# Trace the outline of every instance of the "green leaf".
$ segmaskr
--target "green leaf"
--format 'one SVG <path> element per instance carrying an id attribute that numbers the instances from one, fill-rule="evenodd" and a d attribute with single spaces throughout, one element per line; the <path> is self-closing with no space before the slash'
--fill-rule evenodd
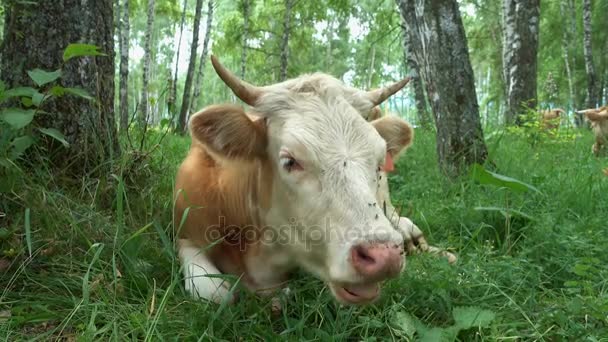
<path id="1" fill-rule="evenodd" d="M 9 89 L 4 92 L 4 96 L 8 98 L 13 97 L 32 97 L 34 93 L 37 93 L 37 90 L 31 87 L 19 87 L 15 88 Z"/>
<path id="2" fill-rule="evenodd" d="M 47 97 L 43 94 L 38 92 L 35 92 L 32 97 L 32 104 L 36 106 L 37 107 L 39 107 L 45 99 Z"/>
<path id="3" fill-rule="evenodd" d="M 475 207 L 474 210 L 479 211 L 494 211 L 499 212 L 504 216 L 506 217 L 511 216 L 519 216 L 527 219 L 533 221 L 534 219 L 533 217 L 521 211 L 509 208 L 495 207 Z"/>
<path id="4" fill-rule="evenodd" d="M 56 85 L 52 87 L 50 91 L 51 94 L 56 97 L 60 97 L 64 95 L 65 93 L 65 88 L 61 86 Z"/>
<path id="5" fill-rule="evenodd" d="M 86 56 L 107 56 L 98 50 L 100 49 L 97 46 L 89 44 L 69 44 L 67 48 L 64 51 L 63 57 L 63 61 L 66 62 L 71 59 L 75 57 Z"/>
<path id="6" fill-rule="evenodd" d="M 65 137 L 61 132 L 54 128 L 39 128 L 40 131 L 44 134 L 49 136 L 62 143 L 65 148 L 69 147 L 69 143 L 65 140 Z"/>
<path id="7" fill-rule="evenodd" d="M 14 129 L 20 129 L 26 126 L 31 123 L 33 119 L 35 114 L 35 110 L 25 110 L 17 108 L 9 108 L 4 110 L 0 114 L 0 118 L 7 123 Z"/>
<path id="8" fill-rule="evenodd" d="M 10 231 L 6 228 L 2 227 L 4 228 L 0 228 L 0 241 L 5 241 L 7 240 L 13 235 L 11 231 Z"/>
<path id="9" fill-rule="evenodd" d="M 419 328 L 419 337 L 417 341 L 424 342 L 453 342 L 457 336 L 458 330 L 453 327 L 443 328 L 438 327 L 426 328 L 428 327 Z"/>
<path id="10" fill-rule="evenodd" d="M 30 77 L 38 86 L 42 86 L 46 84 L 50 83 L 56 80 L 61 77 L 62 73 L 61 69 L 54 71 L 50 72 L 39 69 L 34 69 L 27 72 Z"/>
<path id="11" fill-rule="evenodd" d="M 92 100 L 94 99 L 93 97 L 89 95 L 87 91 L 81 88 L 64 88 L 64 92 L 70 94 L 78 96 L 84 98 L 88 100 Z"/>
<path id="12" fill-rule="evenodd" d="M 416 332 L 416 325 L 419 320 L 406 312 L 399 311 L 394 314 L 392 318 L 392 322 L 396 329 L 400 330 L 401 332 L 411 340 Z"/>
<path id="13" fill-rule="evenodd" d="M 17 157 L 27 150 L 34 143 L 34 139 L 30 136 L 29 135 L 25 135 L 25 136 L 18 137 L 14 139 L 11 143 L 14 149 L 14 151 Z"/>
<path id="14" fill-rule="evenodd" d="M 22 99 L 21 97 L 21 103 L 27 108 L 31 107 L 33 106 L 33 102 L 31 98 L 27 97 L 23 97 Z"/>
<path id="15" fill-rule="evenodd" d="M 30 212 L 30 208 L 26 208 L 25 213 L 24 226 L 25 224 L 25 232 L 26 242 L 28 250 L 29 256 L 31 259 L 32 255 L 32 248 L 31 229 Z"/>
<path id="16" fill-rule="evenodd" d="M 480 307 L 454 307 L 452 314 L 455 321 L 455 326 L 462 330 L 469 329 L 475 327 L 487 327 L 495 318 L 495 314 L 493 311 L 479 308 Z"/>
<path id="17" fill-rule="evenodd" d="M 497 186 L 498 187 L 504 187 L 515 191 L 522 192 L 527 192 L 528 190 L 532 190 L 538 193 L 542 193 L 538 189 L 533 186 L 513 178 L 491 172 L 487 170 L 482 166 L 478 164 L 474 164 L 471 168 L 470 177 L 475 181 L 481 184 Z"/>

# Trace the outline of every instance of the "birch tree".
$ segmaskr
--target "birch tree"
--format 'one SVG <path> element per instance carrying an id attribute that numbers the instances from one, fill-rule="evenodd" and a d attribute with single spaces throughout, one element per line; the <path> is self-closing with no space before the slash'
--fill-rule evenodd
<path id="1" fill-rule="evenodd" d="M 214 0 L 208 0 L 207 18 L 205 35 L 203 43 L 203 49 L 199 61 L 198 67 L 198 71 L 196 75 L 196 80 L 194 85 L 194 89 L 193 96 L 190 107 L 190 112 L 194 112 L 197 108 L 198 103 L 198 99 L 200 95 L 201 89 L 202 84 L 204 80 L 204 71 L 208 55 L 208 47 L 212 31 L 214 4 Z"/>
<path id="2" fill-rule="evenodd" d="M 26 72 L 38 68 L 49 71 L 61 69 L 61 85 L 65 87 L 80 88 L 88 93 L 94 100 L 69 95 L 51 98 L 44 101 L 41 108 L 48 115 L 35 115 L 36 124 L 42 127 L 55 129 L 62 133 L 69 144 L 67 148 L 52 139 L 43 139 L 37 143 L 45 152 L 51 162 L 69 174 L 82 175 L 101 170 L 99 166 L 120 152 L 116 135 L 114 101 L 115 84 L 114 53 L 114 13 L 112 0 L 83 1 L 77 0 L 65 0 L 61 1 L 39 1 L 35 7 L 28 3 L 16 3 L 9 8 L 8 16 L 14 18 L 12 30 L 5 32 L 4 50 L 0 68 L 0 77 L 7 88 L 31 86 L 35 86 Z M 104 56 L 74 58 L 64 63 L 61 52 L 73 42 L 84 42 L 98 46 Z"/>
<path id="3" fill-rule="evenodd" d="M 247 42 L 249 35 L 249 30 L 250 8 L 251 5 L 249 0 L 242 0 L 241 5 L 242 5 L 243 23 L 242 41 L 241 58 L 241 67 L 240 78 L 245 79 L 246 68 L 247 58 Z"/>
<path id="4" fill-rule="evenodd" d="M 144 50 L 143 73 L 143 81 L 140 106 L 140 122 L 147 122 L 149 119 L 149 97 L 148 97 L 150 77 L 150 66 L 152 58 L 152 37 L 154 25 L 154 16 L 155 0 L 148 0 L 147 5 L 147 20 L 144 41 Z"/>
<path id="5" fill-rule="evenodd" d="M 129 48 L 130 30 L 129 15 L 130 11 L 129 4 L 129 0 L 123 0 L 122 17 L 119 21 L 119 25 L 118 29 L 120 32 L 119 39 L 120 51 L 119 96 L 120 129 L 125 132 L 128 127 L 129 121 L 129 94 L 128 90 L 129 68 Z"/>
<path id="6" fill-rule="evenodd" d="M 294 3 L 294 0 L 285 0 L 285 10 L 283 22 L 283 31 L 280 46 L 280 68 L 279 81 L 284 81 L 287 77 L 287 72 L 289 52 L 289 39 L 291 28 L 291 14 Z"/>
<path id="7" fill-rule="evenodd" d="M 537 56 L 539 32 L 540 0 L 503 0 L 503 14 L 502 18 L 503 30 L 503 69 L 505 84 L 507 105 L 504 119 L 507 124 L 520 123 L 519 115 L 524 113 L 528 110 L 535 110 L 537 103 Z"/>
<path id="8" fill-rule="evenodd" d="M 430 116 L 427 110 L 426 101 L 422 82 L 419 75 L 419 67 L 414 57 L 414 53 L 411 47 L 410 38 L 406 30 L 405 18 L 407 14 L 403 12 L 404 6 L 397 6 L 399 8 L 402 20 L 401 26 L 405 65 L 407 65 L 410 74 L 413 78 L 410 83 L 414 89 L 414 97 L 417 114 L 420 125 L 424 128 L 429 128 L 432 123 Z M 398 5 L 400 1 L 396 0 L 397 4 Z"/>
<path id="9" fill-rule="evenodd" d="M 583 40 L 583 47 L 585 64 L 585 68 L 587 80 L 586 108 L 595 108 L 598 103 L 598 80 L 593 59 L 592 44 L 592 5 L 591 0 L 583 0 L 583 29 L 584 33 Z"/>
<path id="10" fill-rule="evenodd" d="M 185 22 L 188 0 L 183 0 L 183 9 L 181 13 L 180 27 L 179 29 L 178 42 L 176 52 L 175 64 L 174 73 L 173 79 L 170 85 L 171 87 L 168 102 L 168 109 L 171 115 L 175 115 L 175 105 L 177 94 L 178 70 L 182 40 L 184 26 Z"/>
<path id="11" fill-rule="evenodd" d="M 474 76 L 470 62 L 466 38 L 457 0 L 400 0 L 399 4 L 411 45 L 413 56 L 420 68 L 420 73 L 427 92 L 437 128 L 437 150 L 440 169 L 448 176 L 455 177 L 464 173 L 470 164 L 484 162 L 487 156 L 487 149 L 484 142 L 480 121 L 479 112 L 474 83 Z"/>
<path id="12" fill-rule="evenodd" d="M 190 58 L 187 72 L 182 100 L 178 122 L 177 131 L 180 133 L 184 133 L 187 126 L 187 121 L 190 102 L 190 97 L 196 64 L 198 44 L 200 24 L 203 0 L 197 0 L 196 3 L 195 15 L 193 29 L 193 38 L 190 51 Z"/>

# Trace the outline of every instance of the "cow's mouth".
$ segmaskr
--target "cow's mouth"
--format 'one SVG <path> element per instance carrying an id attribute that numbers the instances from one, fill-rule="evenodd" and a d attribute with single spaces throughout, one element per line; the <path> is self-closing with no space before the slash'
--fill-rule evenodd
<path id="1" fill-rule="evenodd" d="M 372 302 L 379 297 L 380 291 L 380 287 L 378 283 L 360 284 L 332 283 L 330 283 L 330 287 L 337 300 L 345 304 L 364 304 Z"/>

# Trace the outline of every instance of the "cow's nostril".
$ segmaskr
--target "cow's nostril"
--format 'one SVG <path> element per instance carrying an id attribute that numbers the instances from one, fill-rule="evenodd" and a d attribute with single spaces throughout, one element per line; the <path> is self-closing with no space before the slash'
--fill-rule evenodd
<path id="1" fill-rule="evenodd" d="M 361 261 L 368 264 L 373 264 L 375 263 L 375 259 L 369 254 L 367 249 L 365 247 L 361 246 L 357 246 L 356 249 L 357 258 Z"/>

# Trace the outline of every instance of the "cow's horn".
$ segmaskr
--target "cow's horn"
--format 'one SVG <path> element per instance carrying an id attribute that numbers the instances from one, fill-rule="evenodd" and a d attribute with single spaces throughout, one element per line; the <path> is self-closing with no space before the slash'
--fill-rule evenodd
<path id="1" fill-rule="evenodd" d="M 223 81 L 233 92 L 237 97 L 250 106 L 254 106 L 259 98 L 263 93 L 262 89 L 246 82 L 240 79 L 222 65 L 214 55 L 211 55 L 211 62 L 217 74 Z"/>
<path id="2" fill-rule="evenodd" d="M 380 104 L 404 87 L 411 79 L 411 77 L 407 77 L 402 80 L 395 83 L 389 86 L 378 89 L 372 90 L 367 92 L 367 96 L 372 102 L 375 107 Z"/>

